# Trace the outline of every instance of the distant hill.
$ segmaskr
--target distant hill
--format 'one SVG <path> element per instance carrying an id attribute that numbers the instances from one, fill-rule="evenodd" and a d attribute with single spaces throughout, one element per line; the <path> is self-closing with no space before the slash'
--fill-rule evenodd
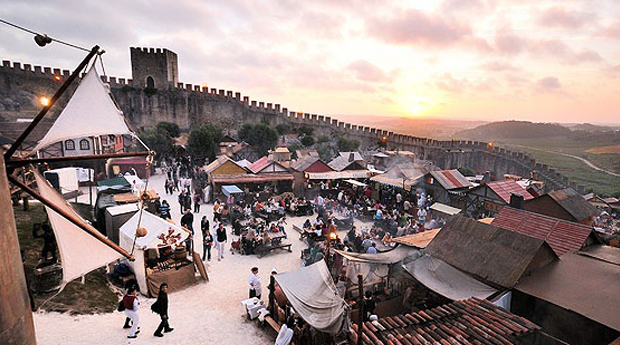
<path id="1" fill-rule="evenodd" d="M 572 126 L 567 126 L 572 130 L 578 130 L 590 132 L 602 132 L 613 131 L 618 130 L 618 127 L 603 126 L 591 124 L 589 123 L 585 123 L 581 124 L 577 124 Z"/>
<path id="2" fill-rule="evenodd" d="M 546 123 L 536 123 L 524 121 L 506 121 L 502 122 L 494 122 L 482 125 L 474 128 L 461 131 L 456 133 L 455 137 L 461 139 L 486 141 L 487 140 L 516 139 L 528 139 L 549 138 L 567 136 L 571 136 L 571 130 L 558 124 Z"/>

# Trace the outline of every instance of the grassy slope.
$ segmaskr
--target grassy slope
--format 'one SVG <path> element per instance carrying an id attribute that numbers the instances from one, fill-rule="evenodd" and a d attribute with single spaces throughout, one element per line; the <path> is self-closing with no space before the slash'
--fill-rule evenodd
<path id="1" fill-rule="evenodd" d="M 605 195 L 615 195 L 620 194 L 620 178 L 614 177 L 605 173 L 596 171 L 590 168 L 584 163 L 575 159 L 557 154 L 545 152 L 543 151 L 551 151 L 567 153 L 585 158 L 601 168 L 616 172 L 620 172 L 620 154 L 594 154 L 585 152 L 585 150 L 595 147 L 608 146 L 610 142 L 602 141 L 594 141 L 582 142 L 563 137 L 554 137 L 556 138 L 538 139 L 505 139 L 495 142 L 500 146 L 506 147 L 511 149 L 528 152 L 531 155 L 538 161 L 553 167 L 573 180 L 589 189 L 593 190 L 597 193 Z"/>
<path id="2" fill-rule="evenodd" d="M 68 284 L 62 292 L 44 305 L 43 309 L 49 311 L 68 312 L 72 314 L 87 314 L 111 312 L 115 310 L 118 298 L 114 292 L 108 287 L 104 269 L 100 269 L 85 276 L 85 282 L 83 286 L 79 279 Z M 42 222 L 47 218 L 43 206 L 31 204 L 30 210 L 26 212 L 21 206 L 14 209 L 20 246 L 24 252 L 26 272 L 32 282 L 32 270 L 39 260 L 43 243 L 43 239 L 32 239 L 32 224 Z M 37 306 L 55 294 L 53 292 L 48 294 L 34 294 L 35 300 Z"/>

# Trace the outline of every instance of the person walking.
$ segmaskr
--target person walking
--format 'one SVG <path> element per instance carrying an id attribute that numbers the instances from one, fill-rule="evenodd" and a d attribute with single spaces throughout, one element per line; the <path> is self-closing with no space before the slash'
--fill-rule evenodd
<path id="1" fill-rule="evenodd" d="M 180 208 L 180 212 L 183 213 L 184 213 L 185 199 L 185 191 L 181 191 L 178 196 L 178 200 Z"/>
<path id="2" fill-rule="evenodd" d="M 170 213 L 171 209 L 170 206 L 166 200 L 163 200 L 159 208 L 160 217 L 163 219 L 171 219 Z"/>
<path id="3" fill-rule="evenodd" d="M 151 306 L 152 311 L 160 315 L 161 321 L 154 334 L 154 336 L 159 337 L 163 337 L 162 330 L 165 334 L 174 330 L 169 326 L 168 303 L 168 294 L 167 296 L 168 288 L 168 284 L 164 282 L 161 284 L 156 302 Z"/>
<path id="4" fill-rule="evenodd" d="M 186 210 L 180 221 L 182 227 L 184 227 L 189 230 L 190 230 L 192 235 L 194 235 L 193 224 L 194 219 L 194 215 L 192 214 L 191 209 L 186 209 Z"/>
<path id="5" fill-rule="evenodd" d="M 200 205 L 202 201 L 200 194 L 196 193 L 194 195 L 194 213 L 199 213 L 200 211 Z"/>
<path id="6" fill-rule="evenodd" d="M 216 231 L 216 235 L 218 254 L 218 261 L 222 261 L 220 260 L 224 258 L 224 255 L 225 245 L 227 241 L 227 237 L 226 232 L 224 226 L 220 223 L 218 228 Z"/>
<path id="7" fill-rule="evenodd" d="M 136 287 L 133 285 L 128 288 L 127 294 L 123 298 L 124 311 L 126 316 L 131 319 L 132 323 L 130 333 L 127 337 L 131 339 L 136 338 L 138 333 L 140 332 L 138 327 L 139 323 L 139 317 L 138 312 L 139 302 L 137 296 Z M 124 323 L 127 325 L 128 323 Z"/>
<path id="8" fill-rule="evenodd" d="M 256 297 L 260 300 L 261 298 L 262 292 L 262 288 L 260 278 L 258 274 L 259 269 L 257 268 L 259 267 L 253 267 L 250 274 L 249 279 L 249 286 L 250 284 L 249 293 L 249 298 Z"/>
<path id="9" fill-rule="evenodd" d="M 202 259 L 203 261 L 207 260 L 210 261 L 211 257 L 211 248 L 213 244 L 213 237 L 210 231 L 209 226 L 209 222 L 205 215 L 201 221 L 201 227 L 203 239 L 203 254 Z"/>

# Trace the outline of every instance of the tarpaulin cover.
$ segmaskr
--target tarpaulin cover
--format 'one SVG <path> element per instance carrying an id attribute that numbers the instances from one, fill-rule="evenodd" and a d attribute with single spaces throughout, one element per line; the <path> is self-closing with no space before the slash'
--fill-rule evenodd
<path id="1" fill-rule="evenodd" d="M 227 196 L 230 196 L 230 194 L 238 194 L 243 193 L 243 191 L 235 185 L 223 185 L 221 188 L 223 194 Z"/>
<path id="2" fill-rule="evenodd" d="M 33 150 L 32 154 L 52 144 L 69 139 L 106 135 L 113 135 L 132 134 L 125 121 L 122 113 L 117 107 L 93 66 L 81 81 L 75 92 L 50 129 Z"/>
<path id="3" fill-rule="evenodd" d="M 324 259 L 314 264 L 306 267 L 298 271 L 288 272 L 275 275 L 275 279 L 296 312 L 310 325 L 320 331 L 335 335 L 342 331 L 345 326 L 347 303 L 338 294 L 334 283 L 329 273 Z"/>
<path id="4" fill-rule="evenodd" d="M 441 295 L 452 300 L 462 300 L 474 297 L 485 299 L 498 291 L 480 282 L 441 260 L 427 255 L 422 257 L 403 266 L 406 271 L 410 273 L 413 277 L 428 288 Z"/>
<path id="5" fill-rule="evenodd" d="M 388 251 L 376 253 L 367 253 L 347 252 L 336 250 L 336 252 L 351 261 L 367 263 L 382 264 L 393 264 L 398 262 L 409 256 L 418 252 L 418 250 L 416 249 L 404 246 L 400 246 Z"/>
<path id="6" fill-rule="evenodd" d="M 61 263 L 63 268 L 63 283 L 67 283 L 74 279 L 86 274 L 91 271 L 123 257 L 120 253 L 113 249 L 103 242 L 71 222 L 50 208 L 46 206 L 46 211 L 55 235 L 61 259 Z M 99 234 L 97 230 L 85 221 L 48 182 L 38 171 L 34 170 L 34 175 L 40 195 L 47 199 L 59 208 L 78 219 L 94 233 Z"/>

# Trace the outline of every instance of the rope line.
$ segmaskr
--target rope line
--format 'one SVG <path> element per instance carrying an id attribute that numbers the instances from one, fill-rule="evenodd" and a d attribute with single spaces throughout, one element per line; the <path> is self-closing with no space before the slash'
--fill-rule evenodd
<path id="1" fill-rule="evenodd" d="M 53 41 L 82 51 L 90 52 L 90 49 L 85 48 L 74 44 L 42 34 L 39 33 L 27 28 L 23 27 L 0 18 L 0 22 L 1 22 L 12 27 L 17 28 L 17 29 L 34 35 L 45 36 L 46 36 Z"/>

